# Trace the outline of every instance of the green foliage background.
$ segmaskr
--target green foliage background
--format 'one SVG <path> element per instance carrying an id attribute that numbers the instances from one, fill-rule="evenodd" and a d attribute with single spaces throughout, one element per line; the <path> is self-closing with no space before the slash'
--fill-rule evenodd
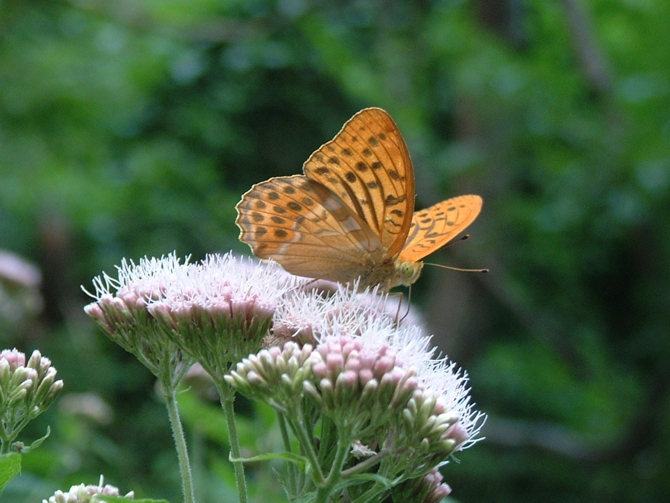
<path id="1" fill-rule="evenodd" d="M 0 497 L 0 502 L 35 502 L 73 484 L 96 482 L 100 473 L 123 490 L 134 489 L 139 496 L 179 500 L 178 477 L 167 420 L 148 373 L 101 334 L 81 311 L 88 298 L 78 289 L 104 270 L 111 272 L 123 257 L 159 256 L 172 251 L 198 259 L 213 251 L 249 252 L 237 240 L 234 204 L 251 185 L 272 176 L 299 173 L 303 161 L 361 107 L 381 106 L 390 112 L 405 135 L 416 167 L 418 208 L 463 193 L 480 193 L 486 202 L 469 240 L 431 258 L 434 263 L 491 268 L 490 275 L 464 274 L 427 267 L 413 294 L 442 350 L 468 371 L 477 407 L 491 415 L 482 433 L 487 438 L 443 469 L 457 501 L 650 502 L 670 501 L 670 354 L 670 45 L 670 4 L 664 0 L 426 0 L 413 2 L 276 0 L 0 0 L 0 245 L 37 263 L 43 274 L 44 309 L 39 317 L 3 323 L 3 347 L 37 348 L 52 359 L 70 394 L 93 393 L 110 405 L 114 414 L 99 422 L 58 403 L 25 434 L 37 438 L 50 423 L 53 433 L 41 449 L 24 457 L 23 473 Z M 216 404 L 184 396 L 184 408 L 198 472 L 201 502 L 232 501 L 230 472 Z M 271 413 L 240 403 L 247 420 L 241 426 L 251 453 L 276 447 Z M 256 501 L 280 501 L 282 496 L 266 466 L 251 466 Z"/>

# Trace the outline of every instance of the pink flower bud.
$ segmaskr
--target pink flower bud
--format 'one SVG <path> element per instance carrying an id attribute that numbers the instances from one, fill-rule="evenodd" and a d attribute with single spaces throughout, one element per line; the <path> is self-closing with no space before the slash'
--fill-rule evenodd
<path id="1" fill-rule="evenodd" d="M 15 349 L 10 350 L 3 350 L 0 354 L 0 359 L 5 360 L 9 365 L 10 370 L 14 370 L 20 367 L 25 366 L 25 354 Z"/>
<path id="2" fill-rule="evenodd" d="M 445 437 L 449 438 L 454 440 L 456 445 L 461 445 L 465 443 L 469 439 L 469 435 L 467 431 L 460 422 L 456 422 L 446 431 Z"/>
<path id="3" fill-rule="evenodd" d="M 369 369 L 364 369 L 359 372 L 359 376 L 361 383 L 365 384 L 369 381 L 374 379 L 375 377 L 374 373 Z"/>

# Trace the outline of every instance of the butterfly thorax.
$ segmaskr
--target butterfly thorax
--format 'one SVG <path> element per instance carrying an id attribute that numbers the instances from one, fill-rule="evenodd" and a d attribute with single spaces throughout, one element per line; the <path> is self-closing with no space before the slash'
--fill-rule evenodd
<path id="1" fill-rule="evenodd" d="M 370 262 L 360 276 L 359 281 L 359 288 L 364 289 L 370 287 L 380 286 L 382 291 L 388 291 L 397 286 L 408 286 L 416 282 L 421 272 L 423 266 L 423 262 L 414 262 L 395 260 L 394 262 L 388 261 L 382 263 L 376 262 Z"/>

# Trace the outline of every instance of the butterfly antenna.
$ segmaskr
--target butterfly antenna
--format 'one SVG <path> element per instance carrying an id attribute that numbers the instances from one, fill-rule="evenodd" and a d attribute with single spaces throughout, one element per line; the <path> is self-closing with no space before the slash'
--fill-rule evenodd
<path id="1" fill-rule="evenodd" d="M 476 269 L 460 268 L 451 266 L 447 266 L 439 264 L 431 263 L 424 262 L 424 265 L 428 265 L 460 272 L 468 272 L 483 273 L 487 273 L 491 271 L 487 268 L 481 269 Z"/>
<path id="2" fill-rule="evenodd" d="M 424 265 L 428 265 L 461 272 L 467 272 L 486 273 L 490 272 L 488 268 L 480 269 L 468 269 L 460 268 L 438 264 L 424 262 Z M 466 234 L 455 240 L 448 243 L 439 249 L 444 249 L 462 241 L 469 239 L 470 234 Z M 411 288 L 410 291 L 411 294 Z"/>
<path id="3" fill-rule="evenodd" d="M 464 234 L 464 235 L 457 239 L 448 243 L 441 248 L 442 249 L 449 247 L 453 245 L 462 241 L 464 241 L 470 238 L 470 234 Z"/>

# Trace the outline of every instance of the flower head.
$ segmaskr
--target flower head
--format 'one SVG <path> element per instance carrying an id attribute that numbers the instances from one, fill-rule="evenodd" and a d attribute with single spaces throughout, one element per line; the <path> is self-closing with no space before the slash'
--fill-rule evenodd
<path id="1" fill-rule="evenodd" d="M 308 375 L 310 369 L 308 363 L 309 357 L 312 352 L 312 345 L 307 345 L 300 347 L 296 342 L 287 342 L 282 349 L 276 346 L 261 350 L 257 355 L 251 355 L 238 363 L 235 370 L 225 377 L 226 382 L 249 397 L 265 401 L 283 412 L 290 410 L 301 400 L 302 390 L 302 385 Z"/>
<path id="2" fill-rule="evenodd" d="M 0 352 L 0 426 L 2 430 L 2 452 L 6 452 L 26 424 L 46 410 L 61 392 L 63 388 L 63 381 L 55 379 L 57 371 L 51 364 L 50 360 L 42 356 L 38 350 L 33 352 L 27 363 L 24 353 L 13 349 Z"/>
<path id="3" fill-rule="evenodd" d="M 119 489 L 108 484 L 103 486 L 104 481 L 101 475 L 99 485 L 87 485 L 81 484 L 76 486 L 72 486 L 69 491 L 65 492 L 59 490 L 47 500 L 42 500 L 42 503 L 96 503 L 102 501 L 95 496 L 99 495 L 121 497 L 130 500 L 134 499 L 134 492 L 131 491 L 124 496 L 120 496 Z"/>
<path id="4" fill-rule="evenodd" d="M 393 327 L 397 325 L 399 316 L 403 316 L 403 306 L 399 298 L 383 293 L 377 288 L 360 292 L 355 282 L 352 288 L 338 284 L 326 292 L 314 288 L 295 289 L 278 307 L 274 317 L 273 334 L 279 339 L 287 340 L 294 338 L 310 343 L 314 343 L 330 335 L 345 336 L 358 336 L 372 326 L 379 327 Z M 413 321 L 421 321 L 411 310 L 409 315 L 399 323 L 404 326 L 414 326 Z"/>
<path id="5" fill-rule="evenodd" d="M 97 321 L 111 338 L 130 351 L 150 360 L 152 355 L 160 354 L 154 346 L 174 344 L 173 353 L 179 351 L 198 361 L 215 380 L 229 370 L 230 365 L 260 348 L 262 339 L 267 335 L 278 300 L 300 281 L 273 264 L 265 264 L 236 258 L 231 254 L 207 256 L 202 262 L 190 264 L 187 259 L 182 263 L 173 253 L 166 257 L 140 260 L 138 264 L 124 260 L 118 270 L 118 279 L 105 275 L 94 280 L 96 301 L 85 308 L 86 312 Z"/>
<path id="6" fill-rule="evenodd" d="M 446 359 L 436 357 L 434 348 L 419 327 L 398 324 L 383 310 L 384 296 L 364 300 L 359 294 L 341 288 L 328 298 L 308 291 L 293 293 L 288 301 L 276 311 L 274 330 L 313 341 L 303 346 L 290 341 L 282 348 L 270 348 L 247 358 L 226 378 L 229 384 L 248 396 L 266 401 L 284 415 L 297 431 L 303 426 L 292 421 L 301 417 L 319 417 L 333 425 L 339 436 L 338 445 L 349 445 L 344 462 L 351 474 L 369 470 L 390 480 L 416 479 L 416 484 L 406 490 L 421 490 L 428 502 L 447 493 L 449 486 L 443 485 L 435 468 L 446 462 L 452 453 L 474 442 L 485 416 L 472 410 L 466 385 L 467 377 Z M 322 440 L 319 446 L 327 451 L 336 447 Z M 421 482 L 432 469 L 434 474 Z"/>

